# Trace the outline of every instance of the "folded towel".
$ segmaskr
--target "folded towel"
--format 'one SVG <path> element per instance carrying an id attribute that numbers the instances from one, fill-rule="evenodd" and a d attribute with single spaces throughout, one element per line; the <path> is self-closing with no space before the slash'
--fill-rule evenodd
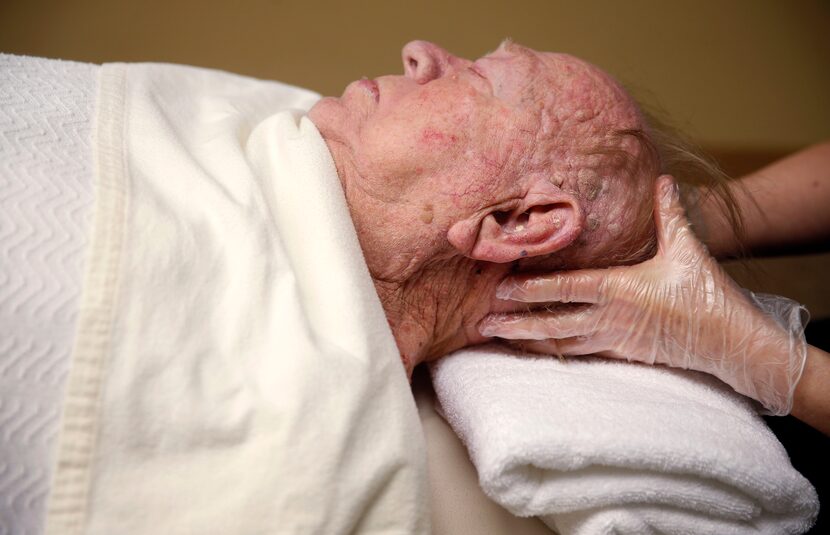
<path id="1" fill-rule="evenodd" d="M 813 486 L 792 467 L 784 449 L 759 416 L 752 403 L 712 377 L 700 373 L 593 358 L 561 360 L 522 355 L 494 345 L 459 351 L 432 366 L 433 383 L 443 414 L 468 449 L 485 493 L 517 516 L 540 516 L 548 526 L 564 535 L 677 533 L 725 535 L 803 533 L 814 523 L 819 503 Z"/>

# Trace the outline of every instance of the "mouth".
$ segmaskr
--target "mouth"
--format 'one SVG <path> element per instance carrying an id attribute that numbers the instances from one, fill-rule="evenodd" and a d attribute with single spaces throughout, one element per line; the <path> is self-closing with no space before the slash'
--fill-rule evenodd
<path id="1" fill-rule="evenodd" d="M 379 102 L 379 87 L 376 81 L 365 78 L 358 81 L 358 85 L 368 94 L 373 98 L 375 102 Z"/>

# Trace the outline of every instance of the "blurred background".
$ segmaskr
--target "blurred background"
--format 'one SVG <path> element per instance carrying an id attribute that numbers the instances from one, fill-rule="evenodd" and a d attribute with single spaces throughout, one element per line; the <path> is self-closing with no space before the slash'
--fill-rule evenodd
<path id="1" fill-rule="evenodd" d="M 504 36 L 538 49 L 573 53 L 598 65 L 616 76 L 650 107 L 656 108 L 718 159 L 729 174 L 740 175 L 795 150 L 830 137 L 830 3 L 826 0 L 674 0 L 584 1 L 514 0 L 507 2 L 484 0 L 399 2 L 394 0 L 70 0 L 0 0 L 0 51 L 99 63 L 118 61 L 156 61 L 192 64 L 292 83 L 326 94 L 339 94 L 347 83 L 359 77 L 401 72 L 400 47 L 412 38 L 432 40 L 459 55 L 473 58 L 492 50 Z M 750 288 L 788 295 L 808 305 L 815 318 L 830 318 L 830 254 L 753 261 L 752 268 L 735 270 L 736 276 Z"/>

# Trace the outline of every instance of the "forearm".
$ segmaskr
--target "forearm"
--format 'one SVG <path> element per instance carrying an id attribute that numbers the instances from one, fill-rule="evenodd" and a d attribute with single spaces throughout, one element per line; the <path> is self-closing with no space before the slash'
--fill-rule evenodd
<path id="1" fill-rule="evenodd" d="M 830 354 L 812 346 L 808 346 L 807 357 L 802 377 L 796 387 L 793 402 L 792 415 L 829 436 L 830 436 Z"/>
<path id="2" fill-rule="evenodd" d="M 825 248 L 830 240 L 830 155 L 830 142 L 825 142 L 806 149 L 732 182 L 729 186 L 745 224 L 745 249 L 756 254 L 766 254 Z M 738 256 L 742 251 L 731 224 L 724 214 L 723 208 L 716 198 L 703 194 L 698 209 L 700 236 L 713 255 L 719 258 Z"/>

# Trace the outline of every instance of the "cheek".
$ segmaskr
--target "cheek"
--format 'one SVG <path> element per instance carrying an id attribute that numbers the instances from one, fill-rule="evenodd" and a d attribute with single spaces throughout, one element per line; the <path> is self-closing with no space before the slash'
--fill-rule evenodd
<path id="1" fill-rule="evenodd" d="M 429 150 L 443 150 L 454 149 L 457 145 L 460 137 L 455 133 L 454 129 L 442 129 L 431 125 L 421 129 L 417 137 L 419 145 Z"/>
<path id="2" fill-rule="evenodd" d="M 469 102 L 461 102 L 457 106 L 449 107 L 445 103 L 437 104 L 429 109 L 428 113 L 411 122 L 413 133 L 417 141 L 418 146 L 425 150 L 436 151 L 458 151 L 462 147 L 475 140 L 477 134 L 480 129 L 476 126 L 480 121 L 483 114 L 481 109 L 469 105 Z"/>
<path id="3" fill-rule="evenodd" d="M 387 162 L 395 160 L 403 164 L 416 164 L 423 169 L 432 170 L 444 169 L 450 163 L 458 160 L 470 145 L 471 137 L 468 131 L 473 129 L 468 119 L 461 114 L 455 113 L 443 113 L 436 109 L 433 113 L 414 117 L 400 115 L 392 116 L 383 124 L 368 130 L 362 140 L 367 151 L 371 151 L 377 158 Z"/>
<path id="4" fill-rule="evenodd" d="M 407 120 L 398 113 L 373 118 L 366 123 L 359 136 L 355 150 L 356 158 L 359 164 L 368 165 L 375 163 L 382 163 L 386 164 L 398 160 L 406 160 L 406 156 L 416 150 L 418 142 L 417 138 L 413 134 L 413 128 L 416 122 L 411 119 Z"/>
<path id="5" fill-rule="evenodd" d="M 427 98 L 422 96 L 394 104 L 394 108 L 380 110 L 365 123 L 354 151 L 355 162 L 361 173 L 405 189 L 412 187 L 418 180 L 438 180 L 430 187 L 433 191 L 452 195 L 459 191 L 459 184 L 465 180 L 452 170 L 457 170 L 465 175 L 471 175 L 474 167 L 477 175 L 484 176 L 492 174 L 498 165 L 499 154 L 481 154 L 491 133 L 483 126 L 486 109 L 478 99 L 437 93 Z M 471 187 L 468 183 L 462 189 Z"/>
<path id="6" fill-rule="evenodd" d="M 355 164 L 360 174 L 366 178 L 382 183 L 393 188 L 400 194 L 426 179 L 439 175 L 457 161 L 465 141 L 465 137 L 459 130 L 449 127 L 446 118 L 434 113 L 424 116 L 396 113 L 367 123 L 360 136 L 353 152 Z"/>

